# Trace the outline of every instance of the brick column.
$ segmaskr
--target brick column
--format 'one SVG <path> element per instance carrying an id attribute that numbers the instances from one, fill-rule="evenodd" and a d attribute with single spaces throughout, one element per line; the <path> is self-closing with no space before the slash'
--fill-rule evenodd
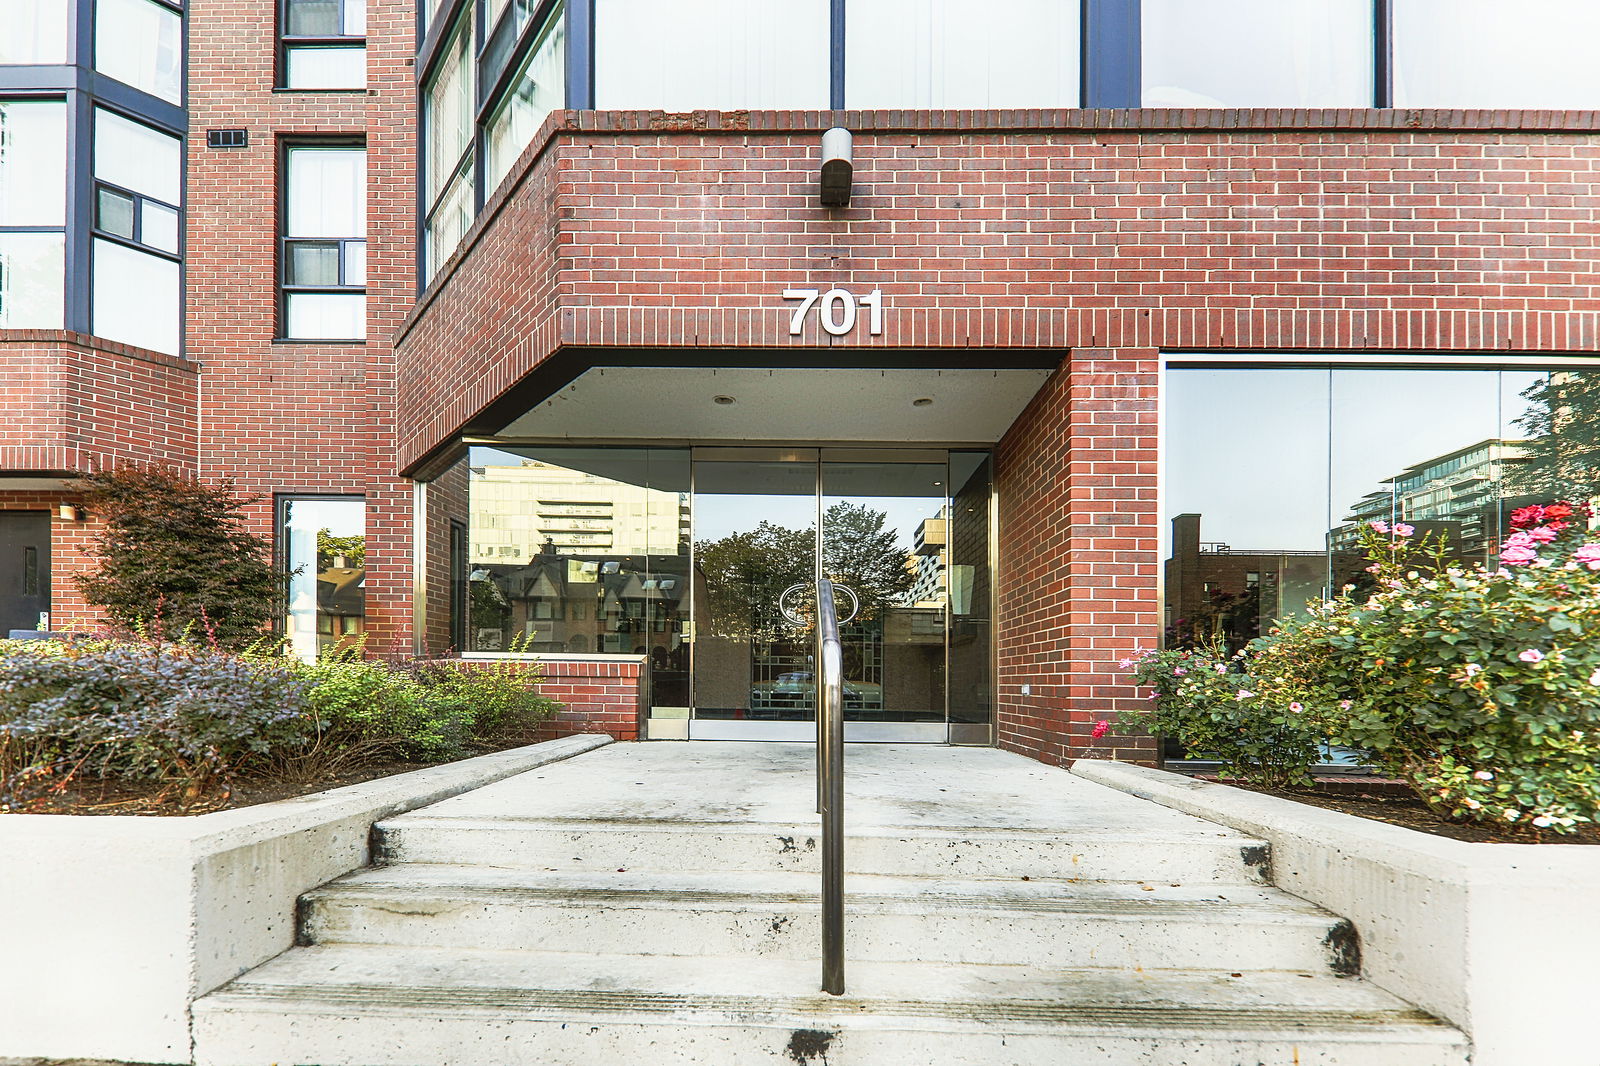
<path id="1" fill-rule="evenodd" d="M 1058 370 L 1000 442 L 995 454 L 1000 511 L 997 738 L 1001 746 L 1058 765 L 1084 755 L 1150 761 L 1155 753 L 1152 739 L 1110 734 L 1090 746 L 1093 723 L 1141 702 L 1118 663 L 1141 645 L 1152 645 L 1159 639 L 1156 387 L 1160 357 L 1154 349 L 1080 349 Z"/>

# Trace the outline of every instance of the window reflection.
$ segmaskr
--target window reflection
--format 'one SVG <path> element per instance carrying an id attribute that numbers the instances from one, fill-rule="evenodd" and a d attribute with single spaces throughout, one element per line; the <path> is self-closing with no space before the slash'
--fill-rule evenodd
<path id="1" fill-rule="evenodd" d="M 639 654 L 649 656 L 654 705 L 688 706 L 688 652 L 683 629 L 689 612 L 689 459 L 686 450 L 528 447 L 470 448 L 466 650 L 479 652 L 516 651 L 585 654 Z"/>
<path id="2" fill-rule="evenodd" d="M 1600 67 L 1593 59 L 1593 42 L 1600 37 L 1600 7 L 1588 0 L 1410 0 L 1393 0 L 1394 105 L 1398 107 L 1583 109 L 1600 107 Z"/>
<path id="3" fill-rule="evenodd" d="M 98 70 L 129 85 L 175 104 L 182 103 L 182 21 L 180 15 L 166 5 L 149 0 L 96 0 L 95 44 L 95 65 Z"/>
<path id="4" fill-rule="evenodd" d="M 1369 582 L 1357 537 L 1364 522 L 1405 523 L 1444 542 L 1449 559 L 1494 566 L 1513 509 L 1530 503 L 1600 497 L 1600 371 L 1512 369 L 1457 370 L 1328 368 L 1295 370 L 1175 368 L 1170 371 L 1166 435 L 1167 483 L 1166 637 L 1173 644 L 1217 643 L 1234 650 L 1316 599 Z"/>
<path id="5" fill-rule="evenodd" d="M 358 498 L 312 498 L 291 497 L 282 500 L 279 523 L 279 541 L 289 575 L 286 633 L 291 653 L 310 662 L 330 650 L 358 643 L 364 630 L 365 574 L 365 501 Z"/>

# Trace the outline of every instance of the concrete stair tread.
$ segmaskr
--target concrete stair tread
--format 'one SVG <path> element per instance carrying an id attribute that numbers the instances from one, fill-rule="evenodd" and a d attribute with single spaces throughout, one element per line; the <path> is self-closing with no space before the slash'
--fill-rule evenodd
<path id="1" fill-rule="evenodd" d="M 816 905 L 821 888 L 816 874 L 799 871 L 734 871 L 691 874 L 633 870 L 603 872 L 455 864 L 408 863 L 360 871 L 305 894 L 306 901 L 405 903 L 448 901 L 520 903 L 591 908 L 598 906 L 672 907 Z M 1167 918 L 1201 918 L 1324 925 L 1333 918 L 1323 909 L 1281 890 L 1245 884 L 1136 882 L 1062 879 L 963 879 L 854 874 L 847 880 L 846 905 L 853 913 L 877 909 L 921 912 L 931 907 L 1020 912 L 1075 913 L 1158 921 Z"/>
<path id="2" fill-rule="evenodd" d="M 434 813 L 435 807 L 382 820 L 374 827 L 382 833 L 415 828 L 491 830 L 539 830 L 582 832 L 657 833 L 693 835 L 710 833 L 768 838 L 776 835 L 801 840 L 818 837 L 819 829 L 815 822 L 758 821 L 738 818 L 700 820 L 614 817 L 596 818 L 502 815 L 491 817 Z M 848 839 L 905 838 L 945 841 L 976 838 L 1020 841 L 1071 841 L 1080 839 L 1100 843 L 1166 844 L 1223 843 L 1244 846 L 1264 843 L 1259 839 L 1213 823 L 1192 831 L 1154 830 L 1150 831 L 1083 826 L 1057 829 L 916 824 L 888 824 L 852 825 L 846 814 L 846 835 Z"/>
<path id="3" fill-rule="evenodd" d="M 1096 1032 L 1257 1032 L 1292 1029 L 1301 1040 L 1318 1033 L 1392 1042 L 1398 1033 L 1411 1042 L 1451 1047 L 1463 1044 L 1461 1034 L 1362 981 L 1310 975 L 1256 972 L 1219 980 L 1213 973 L 1059 970 L 1009 965 L 955 965 L 944 963 L 853 963 L 847 969 L 848 994 L 836 998 L 819 993 L 817 963 L 755 958 L 677 957 L 329 945 L 294 949 L 195 1003 L 197 1018 L 258 1011 L 278 1017 L 424 1014 L 434 1019 L 514 1013 L 522 1021 L 542 1016 L 576 1022 L 599 1018 L 689 1026 L 728 1022 L 782 1027 L 800 1025 L 1014 1032 L 1076 1030 Z"/>

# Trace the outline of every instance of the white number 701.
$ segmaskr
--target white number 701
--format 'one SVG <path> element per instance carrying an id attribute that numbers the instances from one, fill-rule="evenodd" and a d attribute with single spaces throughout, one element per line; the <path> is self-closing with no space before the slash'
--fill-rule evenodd
<path id="1" fill-rule="evenodd" d="M 869 334 L 876 335 L 883 333 L 883 306 L 881 289 L 875 289 L 858 299 L 847 290 L 836 288 L 820 294 L 819 319 L 824 330 L 834 336 L 846 335 L 856 326 L 858 303 L 869 309 Z M 804 318 L 811 308 L 819 303 L 819 289 L 784 289 L 782 295 L 784 299 L 801 301 L 791 316 L 789 333 L 798 336 L 802 331 Z"/>

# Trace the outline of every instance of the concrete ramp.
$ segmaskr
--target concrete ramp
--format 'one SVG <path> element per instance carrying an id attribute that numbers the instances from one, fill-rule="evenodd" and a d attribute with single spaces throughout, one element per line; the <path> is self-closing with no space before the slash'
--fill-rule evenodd
<path id="1" fill-rule="evenodd" d="M 612 745 L 379 824 L 381 863 L 311 892 L 301 901 L 300 946 L 195 1003 L 196 1062 L 212 1066 L 312 1063 L 328 1066 L 489 1066 L 604 1063 L 1031 1064 L 1462 1066 L 1468 1051 L 1460 1034 L 1359 979 L 1359 938 L 1347 922 L 1266 884 L 1269 853 L 1259 840 L 993 749 L 868 745 L 847 748 L 847 995 L 820 994 L 818 856 L 811 748 L 799 744 L 658 744 Z"/>

